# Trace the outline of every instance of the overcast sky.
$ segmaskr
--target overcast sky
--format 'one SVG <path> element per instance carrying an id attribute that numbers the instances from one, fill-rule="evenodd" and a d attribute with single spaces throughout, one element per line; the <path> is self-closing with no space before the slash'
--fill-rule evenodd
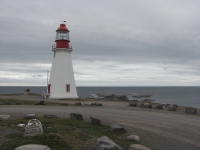
<path id="1" fill-rule="evenodd" d="M 70 32 L 70 40 L 73 47 L 72 58 L 74 73 L 77 86 L 200 86 L 200 0 L 100 0 L 0 0 L 0 86 L 46 86 L 46 72 L 51 69 L 53 54 L 51 48 L 55 41 L 56 30 L 59 26 L 61 20 L 66 20 L 66 24 Z"/>

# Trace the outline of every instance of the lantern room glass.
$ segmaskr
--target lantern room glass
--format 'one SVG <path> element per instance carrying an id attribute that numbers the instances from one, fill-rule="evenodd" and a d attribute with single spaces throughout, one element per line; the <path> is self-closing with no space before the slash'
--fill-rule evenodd
<path id="1" fill-rule="evenodd" d="M 69 40 L 69 33 L 67 32 L 57 32 L 56 36 L 56 40 Z"/>

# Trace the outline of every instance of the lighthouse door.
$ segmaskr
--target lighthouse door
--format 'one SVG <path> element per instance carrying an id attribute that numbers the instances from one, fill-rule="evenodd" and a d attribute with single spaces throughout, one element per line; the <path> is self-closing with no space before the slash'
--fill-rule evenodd
<path id="1" fill-rule="evenodd" d="M 48 84 L 48 94 L 50 94 L 50 90 L 51 84 Z"/>

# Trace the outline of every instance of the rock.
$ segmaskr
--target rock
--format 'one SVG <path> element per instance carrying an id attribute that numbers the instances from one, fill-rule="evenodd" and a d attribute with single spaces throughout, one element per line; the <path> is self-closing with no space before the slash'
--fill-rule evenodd
<path id="1" fill-rule="evenodd" d="M 128 140 L 135 141 L 139 142 L 140 140 L 140 138 L 136 135 L 129 135 L 127 138 Z"/>
<path id="2" fill-rule="evenodd" d="M 120 125 L 114 124 L 115 125 L 110 125 L 111 131 L 113 132 L 126 133 L 127 131 L 122 127 Z"/>
<path id="3" fill-rule="evenodd" d="M 70 119 L 75 120 L 83 121 L 83 118 L 81 114 L 77 113 L 70 113 Z"/>
<path id="4" fill-rule="evenodd" d="M 55 115 L 44 115 L 43 118 L 59 118 Z"/>
<path id="5" fill-rule="evenodd" d="M 25 127 L 25 124 L 18 124 L 17 127 Z"/>
<path id="6" fill-rule="evenodd" d="M 169 112 L 170 111 L 177 111 L 178 107 L 176 104 L 167 104 L 166 106 Z"/>
<path id="7" fill-rule="evenodd" d="M 143 107 L 147 108 L 151 108 L 153 106 L 149 103 L 145 103 L 144 102 Z"/>
<path id="8" fill-rule="evenodd" d="M 34 144 L 27 144 L 29 145 L 24 145 L 16 148 L 13 150 L 51 150 L 48 146 L 44 145 Z"/>
<path id="9" fill-rule="evenodd" d="M 101 121 L 100 120 L 96 118 L 90 117 L 91 124 L 94 125 L 100 126 L 101 125 Z"/>
<path id="10" fill-rule="evenodd" d="M 2 101 L 1 103 L 0 101 L 0 105 L 3 105 Z"/>
<path id="11" fill-rule="evenodd" d="M 11 102 L 7 102 L 4 104 L 8 105 L 12 105 L 12 103 Z"/>
<path id="12" fill-rule="evenodd" d="M 96 150 L 123 150 L 123 149 L 107 137 L 105 136 L 102 137 L 97 139 L 97 143 Z"/>
<path id="13" fill-rule="evenodd" d="M 162 104 L 157 104 L 152 108 L 157 109 L 163 109 L 163 108 Z"/>
<path id="14" fill-rule="evenodd" d="M 81 102 L 75 102 L 75 106 L 81 106 L 82 105 Z"/>
<path id="15" fill-rule="evenodd" d="M 17 101 L 16 104 L 17 105 L 22 105 L 22 102 L 21 101 Z"/>
<path id="16" fill-rule="evenodd" d="M 129 106 L 134 107 L 136 107 L 138 102 L 137 100 L 133 100 L 135 101 L 130 101 L 129 104 Z"/>
<path id="17" fill-rule="evenodd" d="M 130 144 L 129 150 L 151 150 L 151 149 L 142 145 L 138 144 L 132 144 L 131 146 Z"/>
<path id="18" fill-rule="evenodd" d="M 197 109 L 192 107 L 186 107 L 185 109 L 185 113 L 192 114 L 197 114 Z"/>
<path id="19" fill-rule="evenodd" d="M 34 114 L 26 114 L 24 118 L 24 119 L 28 119 L 26 120 L 31 119 L 35 119 L 36 117 L 36 115 Z"/>
<path id="20" fill-rule="evenodd" d="M 10 118 L 10 115 L 0 115 L 0 121 L 2 121 L 6 120 Z"/>
<path id="21" fill-rule="evenodd" d="M 62 103 L 59 105 L 64 106 L 68 106 L 68 104 L 66 103 Z"/>
<path id="22" fill-rule="evenodd" d="M 102 106 L 102 104 L 97 102 L 96 102 L 92 105 L 98 106 Z"/>
<path id="23" fill-rule="evenodd" d="M 41 100 L 37 102 L 36 101 L 35 105 L 45 105 L 44 102 L 44 100 Z"/>

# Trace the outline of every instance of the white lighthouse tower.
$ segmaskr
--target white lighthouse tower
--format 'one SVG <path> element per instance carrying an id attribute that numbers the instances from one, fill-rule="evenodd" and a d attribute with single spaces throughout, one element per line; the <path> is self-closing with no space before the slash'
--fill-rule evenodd
<path id="1" fill-rule="evenodd" d="M 56 31 L 56 41 L 55 39 L 56 44 L 53 46 L 52 47 L 53 54 L 53 58 L 51 70 L 50 75 L 50 80 L 48 86 L 48 93 L 50 94 L 50 98 L 57 98 L 55 99 L 62 98 L 77 98 L 77 92 L 75 83 L 74 74 L 73 70 L 71 57 L 72 47 L 69 46 L 70 39 L 69 38 L 69 31 L 64 23 L 62 23 L 58 29 Z"/>

